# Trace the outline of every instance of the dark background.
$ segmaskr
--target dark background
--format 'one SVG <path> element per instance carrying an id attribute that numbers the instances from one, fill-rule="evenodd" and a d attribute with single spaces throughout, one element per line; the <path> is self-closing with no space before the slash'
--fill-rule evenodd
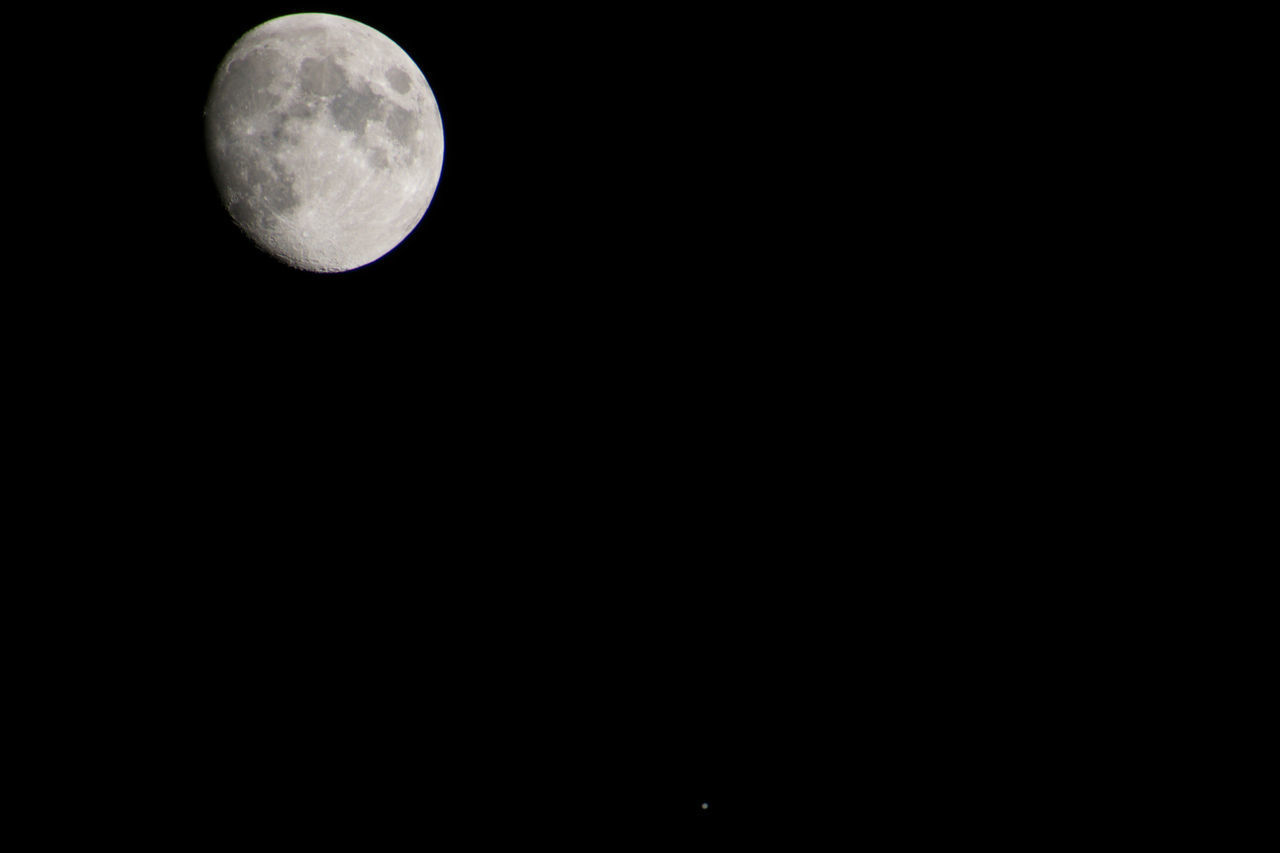
<path id="1" fill-rule="evenodd" d="M 75 772 L 48 783 L 137 808 L 107 808 L 95 819 L 135 827 L 159 810 L 158 833 L 228 833 L 267 820 L 284 831 L 420 833 L 429 824 L 482 833 L 535 825 L 549 832 L 748 828 L 802 794 L 778 767 L 810 752 L 796 744 L 811 728 L 805 653 L 831 625 L 805 613 L 826 591 L 809 528 L 831 518 L 830 506 L 807 509 L 814 421 L 798 417 L 830 339 L 805 322 L 813 308 L 796 280 L 799 263 L 772 191 L 787 171 L 773 153 L 784 111 L 770 84 L 769 63 L 736 38 L 736 19 L 651 11 L 559 20 L 534 11 L 455 17 L 399 3 L 325 7 L 380 29 L 419 62 L 440 105 L 447 142 L 442 177 L 431 208 L 414 233 L 384 259 L 347 274 L 295 272 L 257 251 L 221 208 L 204 159 L 202 108 L 216 66 L 241 33 L 296 7 L 223 5 L 156 16 L 87 13 L 76 20 L 74 60 L 50 74 L 70 95 L 40 153 L 78 193 L 74 215 L 54 229 L 42 207 L 30 232 L 41 261 L 22 272 L 8 312 L 27 344 L 17 371 L 32 436 L 24 454 L 41 470 L 22 511 L 49 543 L 29 603 L 49 617 L 30 645 L 51 657 L 50 745 Z"/>
<path id="2" fill-rule="evenodd" d="M 418 61 L 439 100 L 447 143 L 441 183 L 425 220 L 397 250 L 364 269 L 331 277 L 295 272 L 258 253 L 221 210 L 204 161 L 201 108 L 217 63 L 244 30 L 297 7 L 220 5 L 216 10 L 81 11 L 12 30 L 45 58 L 15 75 L 11 169 L 29 192 L 13 233 L 20 257 L 3 288 L 14 502 L 8 526 L 31 542 L 8 597 L 15 660 L 31 670 L 19 703 L 39 722 L 18 735 L 40 758 L 25 791 L 51 810 L 42 830 L 147 832 L 162 842 L 266 832 L 388 840 L 456 832 L 536 839 L 715 836 L 782 826 L 788 846 L 820 816 L 848 834 L 1058 833 L 1127 785 L 1091 732 L 1115 718 L 1071 683 L 1083 609 L 1115 599 L 1106 539 L 1131 522 L 1132 491 L 1117 487 L 1113 453 L 1130 463 L 1154 447 L 1138 413 L 1164 354 L 1128 332 L 1149 325 L 1148 300 L 1117 284 L 1109 247 L 1129 239 L 1132 207 L 1110 205 L 1109 177 L 1145 156 L 1116 150 L 1117 125 L 1079 85 L 1077 39 L 1056 20 L 1016 25 L 905 9 L 897 26 L 678 8 L 554 14 L 542 8 L 414 11 L 396 4 L 329 7 L 384 31 Z M 1083 564 L 1101 576 L 1062 595 L 1046 566 Z M 1036 783 L 1085 773 L 1066 799 Z"/>

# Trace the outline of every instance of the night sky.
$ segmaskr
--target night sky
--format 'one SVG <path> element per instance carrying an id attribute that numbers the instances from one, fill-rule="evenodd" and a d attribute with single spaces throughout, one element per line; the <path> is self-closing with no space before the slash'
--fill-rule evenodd
<path id="1" fill-rule="evenodd" d="M 1097 840 L 1182 755 L 1177 733 L 1154 737 L 1175 701 L 1132 703 L 1175 631 L 1143 629 L 1140 613 L 1196 614 L 1152 600 L 1164 577 L 1118 597 L 1115 562 L 1150 553 L 1149 541 L 1114 547 L 1145 507 L 1148 467 L 1167 461 L 1164 401 L 1148 397 L 1183 368 L 1142 336 L 1159 326 L 1199 347 L 1200 329 L 1158 319 L 1163 279 L 1130 288 L 1147 248 L 1115 264 L 1141 213 L 1146 136 L 1123 142 L 1166 65 L 1121 48 L 1142 79 L 1126 87 L 1093 47 L 1098 37 L 1153 44 L 1148 22 L 1126 34 L 1104 15 L 872 7 L 854 14 L 662 4 L 594 9 L 373 2 L 316 7 L 261 3 L 119 7 L 22 4 L 5 19 L 17 61 L 5 96 L 11 211 L 5 288 L 6 583 L 14 815 L 34 817 L 41 837 L 168 849 L 303 841 L 390 850 L 456 839 L 678 850 L 688 840 L 744 841 L 762 849 L 816 849 L 832 839 L 875 847 Z M 258 251 L 222 210 L 205 159 L 202 109 L 218 62 L 247 29 L 303 10 L 345 14 L 388 35 L 420 65 L 441 108 L 446 150 L 436 197 L 416 231 L 382 260 L 347 274 L 293 271 Z M 1190 814 L 1171 799 L 1132 828 L 1135 839 Z M 836 827 L 815 844 L 802 837 L 823 822 Z"/>

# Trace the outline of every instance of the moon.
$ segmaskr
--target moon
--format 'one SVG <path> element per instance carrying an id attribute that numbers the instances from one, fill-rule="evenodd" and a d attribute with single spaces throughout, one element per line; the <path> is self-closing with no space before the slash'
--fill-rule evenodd
<path id="1" fill-rule="evenodd" d="M 331 14 L 305 13 L 276 18 L 251 29 L 233 45 L 216 72 L 204 112 L 206 141 L 211 170 L 222 202 L 236 224 L 264 251 L 295 268 L 318 272 L 340 272 L 368 265 L 396 247 L 420 223 L 435 193 L 443 164 L 444 136 L 439 110 L 432 90 L 414 61 L 387 36 L 357 21 Z"/>

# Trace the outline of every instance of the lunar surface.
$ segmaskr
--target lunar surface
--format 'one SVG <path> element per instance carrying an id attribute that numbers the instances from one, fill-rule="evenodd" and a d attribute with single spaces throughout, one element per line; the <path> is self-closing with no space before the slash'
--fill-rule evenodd
<path id="1" fill-rule="evenodd" d="M 443 161 L 444 134 L 434 94 L 413 60 L 384 34 L 354 20 L 327 14 L 295 14 L 271 20 L 248 32 L 234 44 L 217 71 L 205 110 L 206 139 L 212 172 L 223 202 L 234 221 L 262 249 L 291 266 L 310 271 L 339 272 L 370 264 L 398 245 L 421 221 L 435 193 Z"/>

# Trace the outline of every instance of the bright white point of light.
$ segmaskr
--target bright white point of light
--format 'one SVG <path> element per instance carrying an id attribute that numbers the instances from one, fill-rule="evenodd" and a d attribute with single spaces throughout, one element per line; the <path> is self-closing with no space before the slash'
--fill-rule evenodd
<path id="1" fill-rule="evenodd" d="M 709 805 L 709 804 L 705 802 L 701 804 L 701 808 L 705 810 L 706 809 L 708 809 Z"/>

